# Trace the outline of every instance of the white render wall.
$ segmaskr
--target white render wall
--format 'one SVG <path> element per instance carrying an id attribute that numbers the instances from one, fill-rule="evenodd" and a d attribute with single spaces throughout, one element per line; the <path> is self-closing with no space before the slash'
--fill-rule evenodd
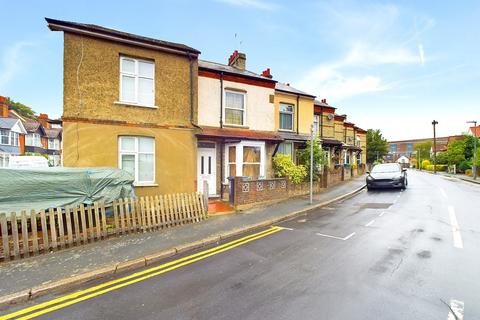
<path id="1" fill-rule="evenodd" d="M 273 103 L 270 103 L 270 95 L 274 95 L 274 89 L 228 81 L 223 81 L 224 89 L 232 88 L 246 91 L 246 121 L 245 126 L 252 130 L 271 131 L 275 131 L 274 113 L 275 109 Z M 207 77 L 199 76 L 198 81 L 198 113 L 199 125 L 218 127 L 220 126 L 220 80 Z M 223 125 L 226 127 L 236 127 L 234 126 Z"/>

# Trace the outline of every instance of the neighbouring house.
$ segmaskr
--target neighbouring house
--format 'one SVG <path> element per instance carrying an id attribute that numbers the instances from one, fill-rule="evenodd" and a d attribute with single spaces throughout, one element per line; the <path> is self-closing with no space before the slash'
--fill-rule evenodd
<path id="1" fill-rule="evenodd" d="M 229 189 L 229 177 L 244 176 L 252 180 L 264 178 L 270 178 L 274 176 L 271 159 L 278 145 L 284 139 L 276 132 L 275 123 L 276 116 L 274 102 L 276 81 L 271 78 L 246 70 L 246 54 L 235 51 L 228 60 L 228 64 L 223 64 L 200 60 L 198 81 L 199 89 L 199 124 L 202 130 L 197 134 L 198 142 L 198 156 L 197 160 L 198 189 L 202 190 L 203 181 L 207 181 L 209 186 L 209 194 L 213 196 L 223 196 Z"/>
<path id="2" fill-rule="evenodd" d="M 307 139 L 309 141 L 311 134 L 311 127 L 314 121 L 314 104 L 315 96 L 292 87 L 288 84 L 277 82 L 275 88 L 275 96 L 274 100 L 275 110 L 275 128 L 284 140 L 278 147 L 278 153 L 290 155 L 293 161 L 298 163 L 296 156 L 299 150 L 305 148 Z M 262 73 L 262 75 L 271 77 L 269 68 Z M 318 129 L 314 128 L 315 132 Z"/>
<path id="3" fill-rule="evenodd" d="M 337 164 L 340 164 L 340 156 L 342 145 L 342 140 L 336 139 L 335 130 L 335 112 L 336 108 L 327 103 L 326 99 L 322 99 L 321 101 L 317 100 L 314 101 L 314 119 L 316 130 L 320 139 L 322 142 L 322 147 L 325 151 L 327 155 L 327 165 L 332 168 Z"/>
<path id="4" fill-rule="evenodd" d="M 418 144 L 430 141 L 432 145 L 429 155 L 421 155 L 422 159 L 428 156 L 433 156 L 433 138 L 427 138 L 423 139 L 416 139 L 406 140 L 390 141 L 388 142 L 389 146 L 389 151 L 385 158 L 387 162 L 396 162 L 400 157 L 404 156 L 410 159 L 416 156 L 415 146 Z M 436 153 L 442 152 L 447 150 L 449 143 L 456 140 L 461 140 L 465 137 L 462 135 L 453 135 L 455 136 L 436 137 Z"/>
<path id="5" fill-rule="evenodd" d="M 38 121 L 34 119 L 27 119 L 24 123 L 25 128 L 28 134 L 25 137 L 25 153 L 31 155 L 42 155 L 47 154 L 48 141 L 45 130 L 44 126 Z"/>
<path id="6" fill-rule="evenodd" d="M 10 157 L 24 154 L 25 150 L 25 135 L 27 132 L 20 118 L 15 117 L 16 113 L 9 109 L 5 97 L 0 96 L 0 168 L 8 167 Z"/>
<path id="7" fill-rule="evenodd" d="M 134 176 L 137 196 L 194 191 L 197 187 L 196 167 L 197 153 L 195 133 L 197 129 L 197 76 L 199 51 L 186 45 L 144 37 L 95 25 L 56 20 L 47 18 L 48 27 L 53 31 L 62 31 L 64 38 L 64 86 L 63 127 L 63 164 L 67 167 L 116 167 L 126 170 Z"/>
<path id="8" fill-rule="evenodd" d="M 480 125 L 475 127 L 470 127 L 469 129 L 472 135 L 477 136 L 475 137 L 480 138 Z"/>
<path id="9" fill-rule="evenodd" d="M 362 150 L 359 152 L 357 152 L 357 164 L 360 165 L 360 164 L 365 165 L 366 163 L 366 137 L 367 131 L 363 129 L 356 126 L 354 126 L 354 128 L 356 136 L 356 146 L 360 148 Z"/>

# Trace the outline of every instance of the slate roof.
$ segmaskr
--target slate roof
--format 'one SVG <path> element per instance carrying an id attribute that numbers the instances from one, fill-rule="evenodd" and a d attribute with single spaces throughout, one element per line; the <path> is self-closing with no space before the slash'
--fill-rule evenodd
<path id="1" fill-rule="evenodd" d="M 292 132 L 278 132 L 279 136 L 286 140 L 301 141 L 306 141 L 310 140 L 310 136 L 309 135 L 299 134 Z"/>
<path id="2" fill-rule="evenodd" d="M 289 85 L 283 83 L 277 82 L 276 85 L 275 90 L 289 93 L 296 94 L 312 98 L 315 98 L 316 96 L 305 92 L 295 88 Z"/>
<path id="3" fill-rule="evenodd" d="M 40 124 L 39 122 L 33 119 L 28 119 L 23 123 L 25 128 L 27 132 L 35 132 L 39 128 Z"/>
<path id="4" fill-rule="evenodd" d="M 48 24 L 48 27 L 53 31 L 70 31 L 68 32 L 82 31 L 91 32 L 115 37 L 126 40 L 132 40 L 146 44 L 150 44 L 196 54 L 201 54 L 198 50 L 183 44 L 156 39 L 137 35 L 104 27 L 93 24 L 88 24 L 45 18 Z"/>
<path id="5" fill-rule="evenodd" d="M 198 65 L 200 69 L 205 69 L 219 72 L 223 72 L 229 74 L 243 76 L 247 77 L 266 81 L 276 83 L 276 81 L 269 78 L 256 73 L 252 72 L 248 70 L 244 70 L 227 65 L 223 64 L 199 59 L 198 61 Z"/>
<path id="6" fill-rule="evenodd" d="M 57 128 L 53 128 L 49 129 L 45 128 L 45 135 L 47 138 L 54 139 L 58 137 L 62 130 L 63 129 Z"/>
<path id="7" fill-rule="evenodd" d="M 3 129 L 7 129 L 9 130 L 17 123 L 18 119 L 14 118 L 0 118 L 0 128 Z"/>

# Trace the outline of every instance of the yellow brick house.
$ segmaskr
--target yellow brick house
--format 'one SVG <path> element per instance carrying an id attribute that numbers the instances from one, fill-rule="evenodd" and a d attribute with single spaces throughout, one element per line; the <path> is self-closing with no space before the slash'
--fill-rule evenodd
<path id="1" fill-rule="evenodd" d="M 141 196 L 163 193 L 196 191 L 196 142 L 198 58 L 199 51 L 185 45 L 135 35 L 95 25 L 56 20 L 47 18 L 48 27 L 53 31 L 62 31 L 64 38 L 64 90 L 63 121 L 64 167 L 112 167 L 121 168 L 134 174 L 137 194 Z"/>

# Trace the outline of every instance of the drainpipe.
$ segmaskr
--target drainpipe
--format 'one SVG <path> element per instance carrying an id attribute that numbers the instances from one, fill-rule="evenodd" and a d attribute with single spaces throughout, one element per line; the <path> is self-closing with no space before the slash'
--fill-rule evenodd
<path id="1" fill-rule="evenodd" d="M 320 108 L 321 112 L 320 117 L 321 121 L 320 119 L 320 127 L 321 135 L 321 139 L 323 139 L 323 105 L 321 105 Z"/>
<path id="2" fill-rule="evenodd" d="M 201 128 L 195 123 L 194 118 L 194 69 L 193 71 L 194 65 L 194 59 L 189 52 L 188 56 L 189 60 L 189 64 L 190 88 L 190 122 L 194 127 L 199 128 Z"/>
<path id="3" fill-rule="evenodd" d="M 223 82 L 224 76 L 223 72 L 221 72 L 220 77 L 220 128 L 223 128 L 223 90 Z"/>
<path id="4" fill-rule="evenodd" d="M 224 182 L 223 175 L 223 163 L 224 145 L 224 140 L 220 141 L 220 199 L 223 199 L 223 193 L 224 189 L 223 180 Z"/>
<path id="5" fill-rule="evenodd" d="M 299 100 L 300 96 L 298 94 L 297 96 L 297 104 L 296 102 L 297 106 L 297 127 L 296 130 L 298 135 L 299 133 L 299 109 L 300 111 L 299 104 Z"/>

